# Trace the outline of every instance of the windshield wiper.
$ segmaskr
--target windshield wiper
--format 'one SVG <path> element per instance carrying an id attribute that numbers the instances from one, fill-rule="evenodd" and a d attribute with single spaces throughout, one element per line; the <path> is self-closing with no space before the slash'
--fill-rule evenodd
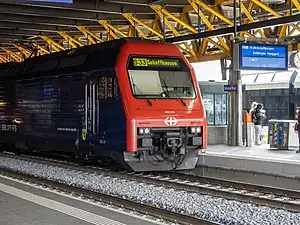
<path id="1" fill-rule="evenodd" d="M 186 104 L 181 98 L 174 90 L 170 90 L 172 92 L 176 95 L 177 99 L 179 99 L 184 106 L 186 107 L 187 105 Z M 163 78 L 162 81 L 167 90 L 167 92 L 169 92 L 169 89 L 167 85 L 166 84 L 165 80 Z"/>
<path id="2" fill-rule="evenodd" d="M 151 105 L 152 107 L 152 102 L 147 98 L 145 96 L 138 86 L 132 81 L 132 83 L 135 89 L 136 87 L 140 93 L 145 97 L 145 99 L 150 107 Z"/>

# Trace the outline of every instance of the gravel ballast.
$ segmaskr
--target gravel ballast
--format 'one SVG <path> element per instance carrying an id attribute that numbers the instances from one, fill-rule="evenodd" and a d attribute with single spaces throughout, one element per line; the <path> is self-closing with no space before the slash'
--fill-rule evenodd
<path id="1" fill-rule="evenodd" d="M 232 224 L 236 225 L 241 224 L 258 225 L 269 224 L 271 225 L 300 224 L 300 213 L 294 213 L 279 209 L 275 209 L 264 206 L 258 206 L 254 204 L 241 202 L 197 193 L 177 190 L 157 185 L 151 185 L 144 183 L 117 178 L 106 175 L 93 174 L 79 170 L 75 170 L 39 163 L 16 159 L 0 156 L 0 167 L 32 175 L 50 180 L 58 181 L 62 183 L 96 191 L 134 201 L 170 210 L 176 212 L 195 216 L 196 217 L 227 225 Z"/>

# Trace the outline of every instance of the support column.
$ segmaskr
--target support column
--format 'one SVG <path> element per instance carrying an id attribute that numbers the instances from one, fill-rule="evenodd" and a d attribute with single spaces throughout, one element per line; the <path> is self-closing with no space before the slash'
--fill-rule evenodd
<path id="1" fill-rule="evenodd" d="M 229 76 L 229 82 L 228 80 L 229 85 L 236 87 L 236 91 L 229 92 L 228 101 L 228 111 L 229 109 L 228 116 L 228 145 L 231 146 L 242 146 L 242 88 L 241 73 L 239 69 L 239 50 L 238 43 L 233 43 L 232 60 Z"/>

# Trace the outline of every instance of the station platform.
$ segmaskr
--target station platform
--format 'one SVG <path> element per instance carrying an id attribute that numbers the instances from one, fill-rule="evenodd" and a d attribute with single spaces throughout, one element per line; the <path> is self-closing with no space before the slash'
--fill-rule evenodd
<path id="1" fill-rule="evenodd" d="M 93 224 L 98 225 L 138 225 L 142 224 L 144 225 L 165 224 L 158 221 L 156 222 L 146 218 L 120 210 L 93 203 L 60 193 L 29 185 L 22 182 L 13 180 L 9 178 L 0 175 L 0 210 L 1 214 L 0 219 L 0 225 L 70 225 L 89 225 Z"/>
<path id="2" fill-rule="evenodd" d="M 278 150 L 270 149 L 269 144 L 262 144 L 264 145 L 249 147 L 238 147 L 223 145 L 214 145 L 208 146 L 206 153 L 201 153 L 198 161 L 197 170 L 202 169 L 200 172 L 204 175 L 212 174 L 214 170 L 214 176 L 218 176 L 220 178 L 228 179 L 228 177 L 241 181 L 264 184 L 283 187 L 295 188 L 297 186 L 300 190 L 300 153 L 296 153 L 296 150 Z"/>

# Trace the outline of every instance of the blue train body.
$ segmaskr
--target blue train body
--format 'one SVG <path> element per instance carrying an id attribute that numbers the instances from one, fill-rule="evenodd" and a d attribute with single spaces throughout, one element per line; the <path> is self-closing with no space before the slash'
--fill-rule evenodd
<path id="1" fill-rule="evenodd" d="M 68 57 L 71 53 L 59 53 L 35 58 L 23 63 L 9 66 L 3 65 L 0 69 L 0 132 L 2 137 L 0 141 L 5 147 L 14 146 L 21 150 L 29 149 L 38 147 L 44 150 L 67 150 L 74 153 L 80 145 L 78 154 L 99 155 L 106 155 L 101 149 L 105 149 L 112 153 L 116 151 L 125 151 L 126 143 L 125 115 L 123 105 L 120 97 L 114 69 L 114 65 L 118 52 L 118 44 L 115 51 L 106 52 L 104 47 L 84 54 L 84 50 L 73 50 L 74 57 Z M 82 131 L 82 127 L 84 127 L 87 122 L 86 130 Z M 103 59 L 95 61 L 102 55 Z M 107 46 L 114 50 L 114 46 Z M 106 54 L 101 54 L 102 50 Z M 86 152 L 81 150 L 86 148 Z M 86 135 L 88 133 L 94 135 Z"/>

